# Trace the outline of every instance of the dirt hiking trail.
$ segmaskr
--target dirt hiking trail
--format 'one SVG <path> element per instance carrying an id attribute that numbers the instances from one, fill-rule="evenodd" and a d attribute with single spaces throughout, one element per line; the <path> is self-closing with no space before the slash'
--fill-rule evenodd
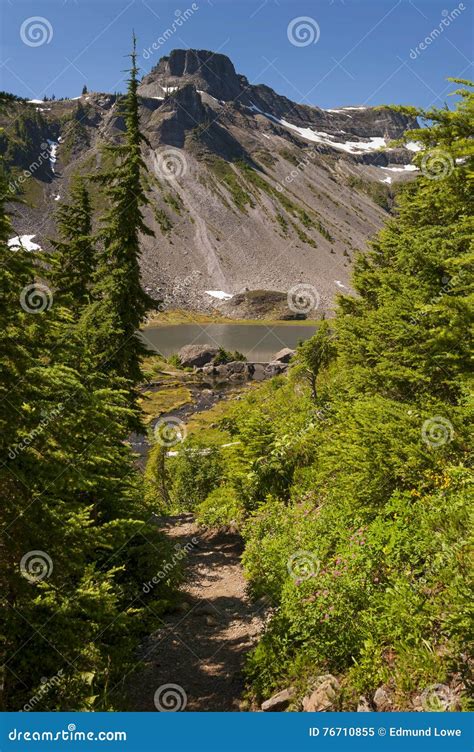
<path id="1" fill-rule="evenodd" d="M 207 711 L 239 711 L 242 691 L 244 686 L 242 671 L 245 654 L 254 646 L 263 627 L 267 605 L 260 602 L 252 603 L 247 594 L 240 559 L 243 547 L 240 536 L 226 532 L 205 532 L 195 523 L 192 514 L 163 518 L 159 525 L 169 537 L 184 546 L 188 546 L 184 584 L 181 589 L 185 599 L 179 611 L 163 616 L 161 628 L 151 635 L 142 647 L 140 657 L 145 665 L 133 676 L 130 691 L 131 710 L 145 711 L 168 710 Z"/>

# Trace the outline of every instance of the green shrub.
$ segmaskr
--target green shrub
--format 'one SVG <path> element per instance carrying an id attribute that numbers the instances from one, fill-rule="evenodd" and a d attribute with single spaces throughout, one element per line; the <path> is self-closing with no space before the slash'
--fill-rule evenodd
<path id="1" fill-rule="evenodd" d="M 173 480 L 170 495 L 172 503 L 174 509 L 189 511 L 194 509 L 205 500 L 208 495 L 218 484 L 222 477 L 222 463 L 219 449 L 215 447 L 206 447 L 197 442 L 183 444 L 178 451 L 178 455 L 172 459 L 169 465 L 171 475 Z"/>
<path id="2" fill-rule="evenodd" d="M 246 357 L 238 351 L 226 351 L 223 347 L 219 347 L 219 350 L 213 361 L 217 365 L 222 364 L 226 364 L 230 362 L 237 361 L 247 361 Z"/>
<path id="3" fill-rule="evenodd" d="M 232 523 L 239 523 L 242 516 L 242 510 L 234 488 L 228 485 L 223 485 L 214 489 L 197 508 L 197 520 L 202 524 L 211 527 L 215 527 Z"/>

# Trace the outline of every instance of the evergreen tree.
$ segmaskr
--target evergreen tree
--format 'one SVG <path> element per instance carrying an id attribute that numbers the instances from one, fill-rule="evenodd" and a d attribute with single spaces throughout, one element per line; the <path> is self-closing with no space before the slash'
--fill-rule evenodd
<path id="1" fill-rule="evenodd" d="M 294 367 L 294 374 L 303 375 L 308 381 L 310 385 L 313 400 L 317 400 L 317 379 L 320 372 L 326 369 L 336 355 L 336 348 L 332 340 L 331 330 L 327 321 L 323 320 L 320 324 L 315 335 L 301 344 L 298 348 L 297 357 L 297 363 Z"/>
<path id="2" fill-rule="evenodd" d="M 71 184 L 69 203 L 62 203 L 56 214 L 56 218 L 59 240 L 53 241 L 55 252 L 52 259 L 52 269 L 49 277 L 55 288 L 55 303 L 65 302 L 78 315 L 82 308 L 88 302 L 96 261 L 96 252 L 93 244 L 92 233 L 92 214 L 90 197 L 83 179 L 77 178 Z"/>
<path id="3" fill-rule="evenodd" d="M 2 529 L 1 593 L 3 670 L 0 693 L 1 709 L 70 710 L 111 709 L 119 696 L 109 697 L 134 663 L 134 650 L 142 630 L 146 629 L 147 607 L 143 605 L 142 585 L 161 568 L 170 551 L 156 527 L 149 524 L 150 510 L 144 505 L 142 480 L 135 467 L 131 451 L 125 440 L 135 411 L 129 408 L 129 381 L 114 371 L 106 373 L 95 368 L 96 358 L 76 321 L 79 307 L 89 308 L 88 287 L 94 256 L 90 235 L 91 221 L 88 193 L 80 182 L 73 190 L 72 202 L 59 211 L 60 239 L 57 243 L 51 273 L 56 287 L 35 281 L 48 272 L 35 254 L 8 247 L 8 239 L 14 234 L 5 207 L 7 189 L 0 170 L 0 282 L 3 289 L 0 310 L 0 362 L 2 377 L 0 384 L 0 510 Z M 167 581 L 147 596 L 153 605 L 150 615 L 162 612 L 172 584 Z"/>
<path id="4" fill-rule="evenodd" d="M 90 345 L 96 357 L 97 367 L 102 368 L 107 372 L 112 371 L 129 380 L 132 387 L 141 380 L 140 359 L 146 350 L 136 334 L 153 302 L 141 287 L 139 262 L 140 252 L 140 234 L 153 235 L 144 222 L 141 208 L 148 203 L 142 181 L 146 168 L 141 153 L 141 147 L 144 140 L 139 124 L 138 71 L 136 60 L 136 40 L 134 36 L 127 93 L 122 103 L 126 132 L 123 143 L 106 147 L 106 158 L 113 161 L 113 167 L 100 178 L 109 207 L 103 219 L 99 236 L 103 245 L 95 279 L 93 294 L 96 301 L 84 317 L 84 327 L 90 334 Z"/>

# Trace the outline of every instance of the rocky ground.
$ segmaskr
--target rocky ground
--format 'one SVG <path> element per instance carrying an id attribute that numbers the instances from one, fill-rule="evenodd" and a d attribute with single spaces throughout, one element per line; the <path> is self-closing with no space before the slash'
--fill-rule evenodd
<path id="1" fill-rule="evenodd" d="M 141 651 L 142 669 L 132 677 L 129 687 L 129 710 L 138 711 L 175 710 L 198 711 L 238 711 L 242 709 L 241 697 L 244 686 L 242 672 L 243 663 L 246 653 L 254 646 L 263 627 L 268 606 L 263 602 L 252 603 L 248 595 L 240 561 L 243 540 L 234 532 L 204 532 L 194 521 L 191 514 L 161 519 L 161 527 L 168 536 L 188 549 L 186 572 L 186 583 L 182 591 L 184 597 L 178 611 L 165 617 L 159 629 L 148 638 Z"/>
<path id="2" fill-rule="evenodd" d="M 354 107 L 325 110 L 292 102 L 264 85 L 250 85 L 225 56 L 201 50 L 175 50 L 144 78 L 139 88 L 141 126 L 149 144 L 142 153 L 148 169 L 147 184 L 149 201 L 144 218 L 156 236 L 142 238 L 141 264 L 144 286 L 164 307 L 208 311 L 219 306 L 219 296 L 266 290 L 282 299 L 270 301 L 270 308 L 284 309 L 286 294 L 297 285 L 310 285 L 318 291 L 318 313 L 330 311 L 336 294 L 350 289 L 351 259 L 384 224 L 395 199 L 396 184 L 413 177 L 413 150 L 393 144 L 409 128 L 416 127 L 416 120 L 383 107 Z M 3 139 L 0 151 L 5 151 L 14 178 L 24 191 L 24 203 L 15 206 L 14 235 L 34 235 L 33 241 L 46 251 L 54 234 L 53 212 L 68 196 L 71 177 L 78 172 L 88 176 L 102 167 L 101 146 L 123 138 L 124 123 L 118 95 L 88 92 L 76 100 L 18 103 L 10 113 L 0 115 Z M 240 312 L 231 307 L 228 314 L 254 317 L 253 309 L 263 307 L 260 294 L 254 299 L 243 299 Z M 105 209 L 96 183 L 90 185 L 97 216 Z M 25 142 L 19 142 L 15 122 L 20 121 Z"/>

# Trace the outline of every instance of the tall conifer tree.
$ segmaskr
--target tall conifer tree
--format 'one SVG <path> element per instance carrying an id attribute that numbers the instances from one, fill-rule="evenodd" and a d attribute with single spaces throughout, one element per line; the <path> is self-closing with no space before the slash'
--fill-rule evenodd
<path id="1" fill-rule="evenodd" d="M 136 334 L 153 302 L 141 287 L 139 261 L 140 253 L 140 234 L 153 235 L 144 222 L 142 207 L 148 203 L 142 181 L 146 168 L 140 150 L 145 137 L 140 132 L 138 91 L 138 70 L 136 58 L 136 39 L 133 35 L 130 75 L 122 110 L 125 122 L 126 132 L 124 142 L 105 147 L 105 156 L 112 159 L 114 166 L 100 177 L 109 206 L 103 218 L 102 228 L 99 234 L 103 247 L 96 275 L 93 293 L 95 301 L 84 320 L 99 367 L 106 371 L 113 371 L 131 382 L 132 388 L 141 380 L 140 358 L 145 349 Z"/>
<path id="2" fill-rule="evenodd" d="M 56 217 L 59 239 L 53 242 L 56 253 L 53 256 L 51 273 L 49 277 L 55 288 L 55 302 L 65 302 L 78 313 L 88 300 L 96 260 L 92 236 L 92 211 L 89 193 L 82 178 L 77 178 L 72 183 L 70 193 L 70 202 L 60 205 Z"/>

